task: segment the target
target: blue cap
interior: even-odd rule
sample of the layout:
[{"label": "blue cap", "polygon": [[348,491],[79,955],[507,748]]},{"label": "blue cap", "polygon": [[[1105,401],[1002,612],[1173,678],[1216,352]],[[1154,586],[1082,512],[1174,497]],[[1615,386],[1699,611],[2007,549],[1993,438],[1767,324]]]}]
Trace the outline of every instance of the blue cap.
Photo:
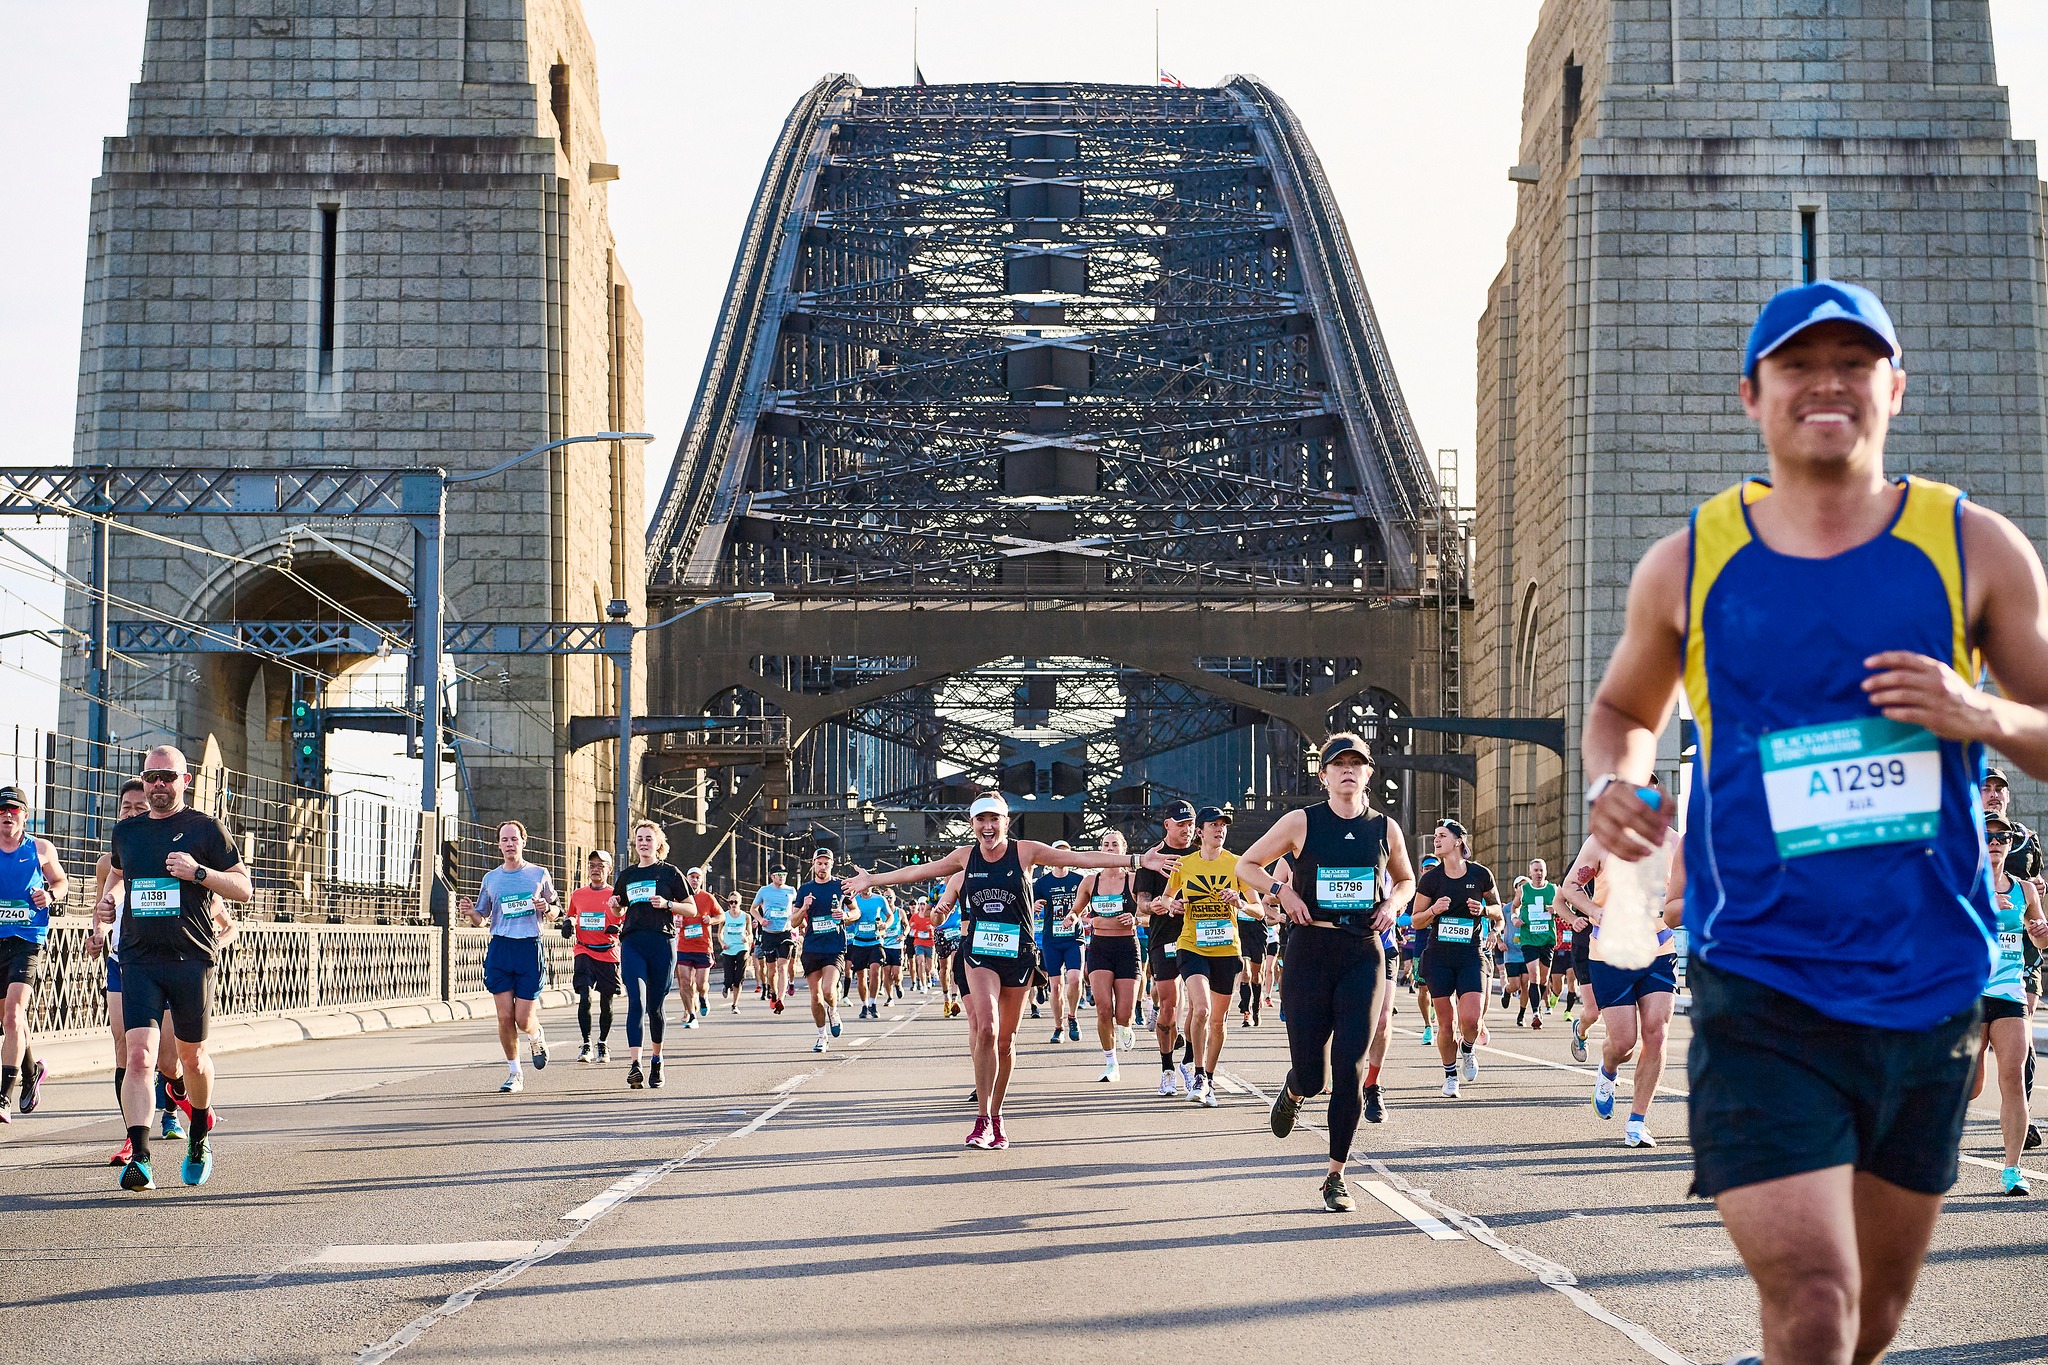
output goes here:
[{"label": "blue cap", "polygon": [[1893,323],[1878,296],[1862,286],[1833,280],[1822,280],[1785,289],[1773,296],[1760,312],[1749,337],[1742,374],[1753,379],[1758,363],[1808,327],[1831,321],[1847,322],[1862,327],[1882,343],[1895,365],[1903,355]]}]

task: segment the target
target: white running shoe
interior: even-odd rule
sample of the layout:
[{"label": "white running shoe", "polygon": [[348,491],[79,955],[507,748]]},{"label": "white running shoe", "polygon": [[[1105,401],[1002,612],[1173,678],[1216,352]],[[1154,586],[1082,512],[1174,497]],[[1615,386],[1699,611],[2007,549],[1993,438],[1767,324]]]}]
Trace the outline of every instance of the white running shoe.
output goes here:
[{"label": "white running shoe", "polygon": [[1180,1093],[1187,1094],[1192,1092],[1195,1080],[1193,1069],[1190,1064],[1184,1062],[1178,1064],[1176,1069],[1180,1084]]},{"label": "white running shoe", "polygon": [[1120,1050],[1135,1050],[1135,1034],[1133,1028],[1128,1025],[1118,1025],[1115,1032],[1116,1040]]},{"label": "white running shoe", "polygon": [[1655,1139],[1647,1130],[1645,1121],[1631,1119],[1625,1124],[1624,1139],[1625,1145],[1632,1148],[1639,1147],[1653,1148],[1657,1146]]},{"label": "white running shoe", "polygon": [[814,1042],[813,1053],[824,1053],[828,1051],[828,1043],[825,1035],[821,1033]]},{"label": "white running shoe", "polygon": [[1176,1093],[1175,1073],[1168,1070],[1163,1070],[1160,1075],[1160,1079],[1158,1092],[1161,1097],[1173,1097]]},{"label": "white running shoe", "polygon": [[1104,1069],[1098,1081],[1108,1083],[1114,1083],[1120,1081],[1120,1073],[1119,1064],[1116,1058],[1112,1056],[1106,1060]]},{"label": "white running shoe", "polygon": [[1441,1093],[1444,1098],[1459,1098],[1459,1079],[1455,1076],[1445,1077]]},{"label": "white running shoe", "polygon": [[1197,1075],[1188,1089],[1186,1097],[1191,1103],[1199,1104],[1203,1102],[1203,1093],[1209,1089],[1210,1083],[1205,1076]]},{"label": "white running shoe", "polygon": [[1200,1102],[1204,1107],[1215,1108],[1220,1104],[1212,1079],[1205,1078],[1201,1091]]},{"label": "white running shoe", "polygon": [[1464,1081],[1475,1081],[1478,1074],[1475,1051],[1462,1051],[1460,1059],[1461,1074]]}]

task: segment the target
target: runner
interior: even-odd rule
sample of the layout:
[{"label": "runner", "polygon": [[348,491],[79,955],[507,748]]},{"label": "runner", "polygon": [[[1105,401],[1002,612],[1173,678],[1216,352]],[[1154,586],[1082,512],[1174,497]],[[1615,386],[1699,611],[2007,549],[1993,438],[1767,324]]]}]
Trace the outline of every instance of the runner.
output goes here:
[{"label": "runner", "polygon": [[1594,1110],[1602,1120],[1611,1118],[1619,1069],[1628,1062],[1639,1039],[1643,1048],[1635,1067],[1631,1106],[1623,1138],[1628,1147],[1656,1147],[1645,1125],[1664,1063],[1665,1042],[1675,1005],[1677,958],[1674,931],[1683,913],[1684,860],[1677,855],[1675,829],[1666,836],[1673,845],[1670,880],[1657,929],[1657,954],[1646,968],[1625,971],[1609,964],[1602,950],[1601,927],[1612,884],[1603,867],[1591,898],[1597,912],[1587,933],[1592,980],[1598,1001],[1595,1016],[1606,1021],[1603,1048],[1592,1096]]},{"label": "runner", "polygon": [[[1091,933],[1085,960],[1096,1012],[1096,1034],[1104,1055],[1104,1069],[1098,1081],[1115,1084],[1120,1078],[1118,1051],[1135,1045],[1132,1021],[1140,974],[1132,880],[1128,867],[1085,873],[1075,895],[1075,913],[1084,917]],[[1108,830],[1101,837],[1100,850],[1121,857],[1128,857],[1126,840],[1120,831]]]},{"label": "runner", "polygon": [[1277,898],[1266,895],[1246,895],[1235,908],[1241,959],[1241,973],[1237,989],[1241,1028],[1259,1025],[1265,985],[1264,965],[1267,953],[1268,902],[1277,907]]},{"label": "runner", "polygon": [[1484,865],[1470,861],[1466,829],[1455,820],[1440,821],[1432,834],[1439,865],[1423,872],[1416,885],[1414,925],[1427,932],[1421,962],[1436,1020],[1436,1042],[1444,1073],[1443,1097],[1458,1098],[1460,1081],[1475,1081],[1478,1072],[1474,1050],[1480,1035],[1480,1020],[1484,999],[1484,968],[1479,949],[1483,920],[1497,925],[1503,918],[1493,875]]},{"label": "runner", "polygon": [[20,1110],[25,1116],[38,1108],[46,1065],[32,1055],[27,1019],[29,998],[38,974],[52,910],[60,905],[69,892],[69,881],[50,841],[27,834],[27,797],[17,786],[0,786],[0,991],[0,1030],[0,1125],[9,1121],[8,1105],[19,1078]]},{"label": "runner", "polygon": [[794,903],[794,890],[787,885],[787,873],[780,868],[769,873],[769,884],[759,888],[752,903],[756,937],[766,972],[762,979],[771,1011],[778,1015],[784,1012],[784,1002],[789,992],[794,946],[790,928]]},{"label": "runner", "polygon": [[[1571,1056],[1580,1063],[1587,1060],[1586,1042],[1601,1013],[1591,963],[1598,874],[1605,856],[1594,839],[1586,839],[1559,889],[1559,896],[1572,911],[1567,925],[1572,930],[1573,950],[1572,969],[1576,982],[1575,999],[1567,1002]],[[1653,772],[1648,779],[1651,788],[1661,791],[1660,781]],[[1570,1016],[1573,1005],[1577,1009],[1576,1017]]]},{"label": "runner", "polygon": [[[1504,979],[1500,988],[1500,1000],[1504,1009],[1512,999],[1518,1004],[1516,1027],[1524,1026],[1531,1000],[1528,984],[1527,968],[1512,917],[1512,901],[1503,906],[1508,912],[1507,919],[1490,935],[1493,952],[1502,969]],[[1517,878],[1517,892],[1522,881]]]},{"label": "runner", "polygon": [[548,871],[523,859],[528,834],[522,822],[513,820],[500,823],[497,833],[502,862],[484,875],[477,900],[462,899],[457,908],[476,925],[487,925],[492,930],[484,962],[484,987],[494,998],[500,1046],[509,1071],[499,1093],[519,1093],[525,1086],[515,1044],[522,1033],[528,1038],[531,1059],[536,1070],[546,1067],[549,1056],[537,1004],[542,978],[540,923],[557,918],[559,896]]},{"label": "runner", "polygon": [[[1434,1046],[1433,1013],[1423,961],[1429,935],[1414,921],[1413,913],[1415,908],[1412,899],[1396,922],[1408,930],[1411,943],[1412,984],[1422,1025],[1419,1040],[1424,1047]],[[1440,859],[1431,854],[1420,859],[1419,870],[1424,873],[1440,865]]]},{"label": "runner", "polygon": [[842,1026],[838,1009],[838,983],[848,944],[844,925],[858,917],[858,910],[843,906],[845,883],[833,876],[834,853],[821,848],[813,856],[809,880],[796,891],[796,925],[803,932],[801,964],[817,1034],[812,1051],[822,1053],[828,1050],[827,1034],[840,1037]]},{"label": "runner", "polygon": [[687,894],[678,900],[674,920],[677,933],[675,967],[676,982],[684,1015],[683,1028],[696,1029],[699,1019],[709,1013],[709,972],[724,912],[716,895],[704,889],[705,871],[695,866],[683,873]]},{"label": "runner", "polygon": [[[587,861],[587,883],[569,893],[569,912],[574,934],[573,988],[578,998],[577,1016],[581,1041],[578,1063],[608,1062],[608,1039],[613,1020],[613,1001],[620,988],[619,939],[625,918],[612,906],[612,857],[606,850],[593,851]],[[598,995],[597,1041],[593,1046],[591,994]]]},{"label": "runner", "polygon": [[726,895],[723,918],[720,923],[720,957],[722,969],[722,995],[729,1003],[730,1012],[737,1015],[749,957],[754,948],[752,923],[742,909],[739,893],[731,892]]},{"label": "runner", "polygon": [[[1148,962],[1154,989],[1153,1024],[1160,1057],[1161,1071],[1158,1094],[1163,1097],[1191,1095],[1194,1045],[1192,1037],[1183,1035],[1186,1006],[1178,975],[1178,946],[1184,926],[1181,916],[1163,909],[1155,914],[1153,904],[1165,891],[1166,877],[1140,870],[1133,880],[1140,916],[1149,940]],[[1163,815],[1164,839],[1151,850],[1176,858],[1194,851],[1194,807],[1185,800],[1170,802]]]},{"label": "runner", "polygon": [[[690,893],[683,873],[665,861],[668,845],[664,832],[653,821],[643,820],[634,825],[632,836],[636,865],[618,876],[614,890],[613,907],[624,912],[620,944],[622,975],[627,1001],[627,1039],[630,1057],[626,1080],[628,1088],[660,1088],[665,1084],[663,1050],[666,1026],[665,1003],[675,959],[676,917]],[[641,1067],[644,1042],[649,1053],[645,1073]]]},{"label": "runner", "polygon": [[964,977],[958,962],[963,919],[959,901],[964,884],[964,874],[955,874],[944,882],[934,913],[937,918],[938,972],[944,995],[943,1017],[954,1017],[963,1013],[960,997],[960,982]]},{"label": "runner", "polygon": [[[976,844],[957,848],[936,863],[856,876],[848,885],[856,895],[880,885],[899,885],[929,877],[963,875],[967,943],[962,958],[976,1085],[977,1119],[966,1144],[1000,1151],[1010,1144],[1002,1122],[1002,1106],[1015,1057],[1014,1036],[1036,966],[1036,950],[1029,931],[1029,889],[1034,866],[1101,868],[1140,865],[1141,860],[1110,853],[1053,848],[1036,841],[1009,839],[1009,808],[999,795],[979,796],[969,808]],[[1143,855],[1142,864],[1161,873],[1172,872],[1173,860],[1156,852]]]},{"label": "runner", "polygon": [[[1995,766],[1988,769],[1979,787],[1985,814],[2005,819],[2011,827],[2012,842],[2005,862],[2008,874],[2031,883],[2044,904],[2048,904],[2048,881],[2043,881],[2043,861],[2039,837],[2014,817],[2010,809],[2010,785],[2005,773]],[[2041,953],[2030,937],[2022,936],[2025,1007],[2025,1019],[2033,1020],[2041,992]],[[2036,1070],[2035,1054],[2029,1050],[2024,1059],[2025,1090],[2030,1105]],[[2044,1142],[2037,1126],[2031,1121],[2026,1125],[2025,1150],[2035,1150]]]},{"label": "runner", "polygon": [[1547,880],[1547,864],[1543,858],[1534,858],[1529,863],[1527,880],[1519,880],[1513,912],[1515,938],[1520,947],[1528,978],[1524,993],[1533,1029],[1543,1028],[1543,1015],[1549,1012],[1551,971],[1557,946],[1556,886]]},{"label": "runner", "polygon": [[[887,900],[880,892],[851,898],[857,916],[849,922],[847,929],[846,965],[859,990],[861,1002],[857,1018],[879,1019],[882,970],[884,965],[883,928],[890,911]],[[849,871],[856,875],[865,870],[857,865],[849,865]]]},{"label": "runner", "polygon": [[907,930],[907,916],[895,900],[893,893],[884,893],[885,909],[881,927],[882,950],[883,958],[881,970],[881,995],[885,1004],[892,1004],[903,997],[902,977],[904,953],[904,941]]},{"label": "runner", "polygon": [[[1325,1209],[1336,1213],[1356,1208],[1343,1176],[1364,1104],[1364,1063],[1381,1010],[1378,998],[1386,989],[1383,932],[1392,927],[1415,893],[1415,879],[1398,822],[1368,805],[1371,756],[1360,736],[1342,731],[1324,740],[1318,769],[1327,800],[1284,815],[1236,861],[1239,880],[1277,893],[1290,924],[1282,968],[1290,1067],[1268,1117],[1273,1132],[1284,1139],[1293,1130],[1301,1105],[1328,1086],[1328,1168],[1320,1193]],[[1290,868],[1286,879],[1270,877],[1263,868],[1284,857]]]},{"label": "runner", "polygon": [[1999,1071],[2000,1124],[2005,1164],[2000,1176],[2004,1195],[2030,1195],[2031,1189],[2018,1165],[2029,1120],[2023,1059],[2034,1050],[2029,1019],[2020,1012],[2025,1008],[2023,939],[2032,939],[2037,947],[2048,946],[2048,919],[2044,919],[2041,899],[2031,882],[2008,873],[2009,849],[2016,835],[2011,823],[1997,816],[1986,816],[1987,851],[1998,922],[1998,959],[1982,999],[1985,1024],[1971,1094],[1973,1100],[1981,1094],[1985,1077],[1985,1050],[1996,1053]]},{"label": "runner", "polygon": [[919,896],[908,916],[911,957],[912,988],[922,994],[928,994],[932,987],[935,949],[935,929],[929,897]]},{"label": "runner", "polygon": [[147,817],[126,819],[113,829],[109,881],[94,909],[97,923],[114,924],[117,911],[127,1055],[122,1100],[132,1154],[119,1179],[123,1190],[154,1189],[149,1142],[160,1021],[168,1007],[192,1111],[181,1177],[188,1186],[208,1181],[215,1163],[209,1141],[214,1068],[205,1046],[209,1031],[216,952],[233,938],[234,922],[224,902],[246,902],[252,896],[251,878],[226,830],[217,821],[184,805],[188,777],[185,756],[174,746],[158,746],[148,752],[142,774],[149,808]]},{"label": "runner", "polygon": [[[1083,981],[1083,951],[1077,894],[1084,878],[1080,872],[1069,871],[1045,874],[1034,879],[1032,890],[1034,910],[1041,927],[1040,942],[1044,973],[1048,979],[1053,1013],[1051,1042],[1079,1041],[1078,1007]],[[1051,847],[1069,851],[1070,843],[1059,839]]]},{"label": "runner", "polygon": [[1258,900],[1250,882],[1239,879],[1236,858],[1223,847],[1233,817],[1220,807],[1205,806],[1197,814],[1198,850],[1181,858],[1156,906],[1169,902],[1184,924],[1176,952],[1183,993],[1188,1000],[1187,1035],[1198,1047],[1188,1099],[1212,1109],[1220,1104],[1212,1080],[1224,1041],[1227,1019],[1241,964],[1242,950],[1238,937],[1236,910],[1241,902]]},{"label": "runner", "polygon": [[[1713,1199],[1760,1292],[1764,1357],[1776,1362],[1876,1360],[1895,1336],[1957,1167],[1980,1013],[1997,943],[1977,789],[1988,742],[2034,778],[2048,777],[2048,582],[2023,532],[1948,486],[1884,474],[1884,437],[1906,394],[1895,329],[1874,294],[1825,279],[1776,294],[1751,333],[1740,394],[1769,451],[1770,482],[1747,481],[1702,505],[1688,529],[1657,543],[1636,567],[1622,634],[1586,719],[1581,772],[1599,775],[1588,790],[1591,833],[1600,846],[1630,859],[1658,849],[1669,812],[1638,794],[1682,684],[1698,729],[1685,854],[1691,1004],[1690,1122],[1695,1192]],[[1978,649],[1999,692],[1981,690]]]},{"label": "runner", "polygon": [[[118,1111],[120,1106],[126,1071],[126,1044],[118,945],[118,923],[102,926],[95,917],[87,939],[88,955],[105,957],[105,997],[115,1056],[114,1086]],[[119,788],[116,822],[148,813],[145,784],[138,778],[129,778]],[[96,908],[111,879],[111,856],[109,852],[100,854],[96,867],[92,903]],[[109,1160],[109,1165],[125,1167],[133,1153],[125,1135],[122,1145]]]}]

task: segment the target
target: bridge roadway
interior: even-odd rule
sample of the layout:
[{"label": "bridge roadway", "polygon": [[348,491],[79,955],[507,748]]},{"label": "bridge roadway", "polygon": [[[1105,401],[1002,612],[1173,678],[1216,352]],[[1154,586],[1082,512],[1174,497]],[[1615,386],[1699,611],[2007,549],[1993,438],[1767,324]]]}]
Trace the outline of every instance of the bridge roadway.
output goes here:
[{"label": "bridge roadway", "polygon": [[[575,1064],[571,1012],[553,1011],[554,1063],[506,1098],[489,1028],[464,1022],[226,1056],[216,1177],[202,1192],[179,1186],[171,1143],[154,1194],[120,1193],[105,1159],[120,1138],[105,1075],[50,1084],[43,1110],[0,1131],[0,1296],[16,1346],[44,1360],[787,1360],[795,1352],[892,1359],[1186,1359],[1191,1347],[1228,1359],[1568,1362],[1717,1361],[1754,1341],[1755,1299],[1710,1206],[1685,1199],[1689,1157],[1677,1098],[1659,1106],[1656,1151],[1627,1151],[1587,1105],[1588,1072],[1570,1063],[1563,1030],[1519,1031],[1497,1014],[1479,1081],[1456,1103],[1436,1096],[1440,1074],[1403,1011],[1388,1070],[1391,1122],[1364,1129],[1353,1216],[1319,1211],[1320,1134],[1273,1140],[1262,1101],[1238,1092],[1213,1111],[1156,1097],[1156,1072],[1140,1052],[1120,1086],[1099,1085],[1093,1043],[1048,1045],[1045,1025],[1026,1020],[1006,1154],[967,1150],[965,1026],[914,996],[817,1058],[803,1005],[775,1021],[755,1001],[671,1037],[672,1081],[664,1091],[626,1091],[622,1067]],[[2048,1358],[2036,1303],[2044,1252],[2039,1201],[1999,1198],[1991,1095],[1971,1122],[1967,1164],[1893,1361],[1955,1364]],[[1273,1087],[1285,1070],[1282,1030],[1270,1013],[1260,1030],[1231,1028],[1224,1066],[1241,1090]],[[1358,1187],[1375,1179],[1400,1192],[1441,1240]]]}]

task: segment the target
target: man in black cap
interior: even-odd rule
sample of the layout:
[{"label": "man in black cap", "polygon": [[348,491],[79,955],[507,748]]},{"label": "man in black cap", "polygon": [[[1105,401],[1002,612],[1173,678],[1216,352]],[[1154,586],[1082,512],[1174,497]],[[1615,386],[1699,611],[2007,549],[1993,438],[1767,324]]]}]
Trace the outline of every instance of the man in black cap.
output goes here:
[{"label": "man in black cap", "polygon": [[[2043,861],[2040,837],[2010,814],[2010,782],[2001,767],[1988,767],[1979,789],[1986,817],[2006,821],[2013,838],[2005,864],[2008,875],[2031,883],[2048,904],[2048,882],[2043,881]],[[2026,996],[2026,1018],[2031,1022],[2041,994],[2041,952],[2027,936],[2022,935],[2023,979]],[[2031,1101],[2035,1074],[2034,1056],[2030,1049],[2025,1058],[2025,1089]],[[2028,1122],[2024,1148],[2031,1150],[2042,1146],[2042,1136],[2036,1123]]]},{"label": "man in black cap", "polygon": [[[1162,1070],[1158,1093],[1163,1097],[1193,1093],[1193,1040],[1181,1038],[1185,998],[1179,983],[1178,946],[1185,920],[1171,901],[1156,914],[1152,905],[1166,893],[1167,875],[1142,869],[1131,875],[1141,922],[1148,927],[1150,966],[1155,985],[1154,1023]],[[1153,848],[1178,858],[1194,850],[1195,809],[1187,800],[1175,800],[1163,812],[1164,839]],[[1184,1049],[1177,1064],[1175,1058],[1176,1047]]]},{"label": "man in black cap", "polygon": [[8,1105],[19,1075],[21,1112],[26,1114],[38,1107],[45,1066],[30,1053],[26,1013],[49,928],[50,915],[68,891],[68,881],[50,841],[27,835],[27,797],[17,786],[0,786],[0,1025],[6,1035],[0,1041],[0,1123],[8,1122]]}]

